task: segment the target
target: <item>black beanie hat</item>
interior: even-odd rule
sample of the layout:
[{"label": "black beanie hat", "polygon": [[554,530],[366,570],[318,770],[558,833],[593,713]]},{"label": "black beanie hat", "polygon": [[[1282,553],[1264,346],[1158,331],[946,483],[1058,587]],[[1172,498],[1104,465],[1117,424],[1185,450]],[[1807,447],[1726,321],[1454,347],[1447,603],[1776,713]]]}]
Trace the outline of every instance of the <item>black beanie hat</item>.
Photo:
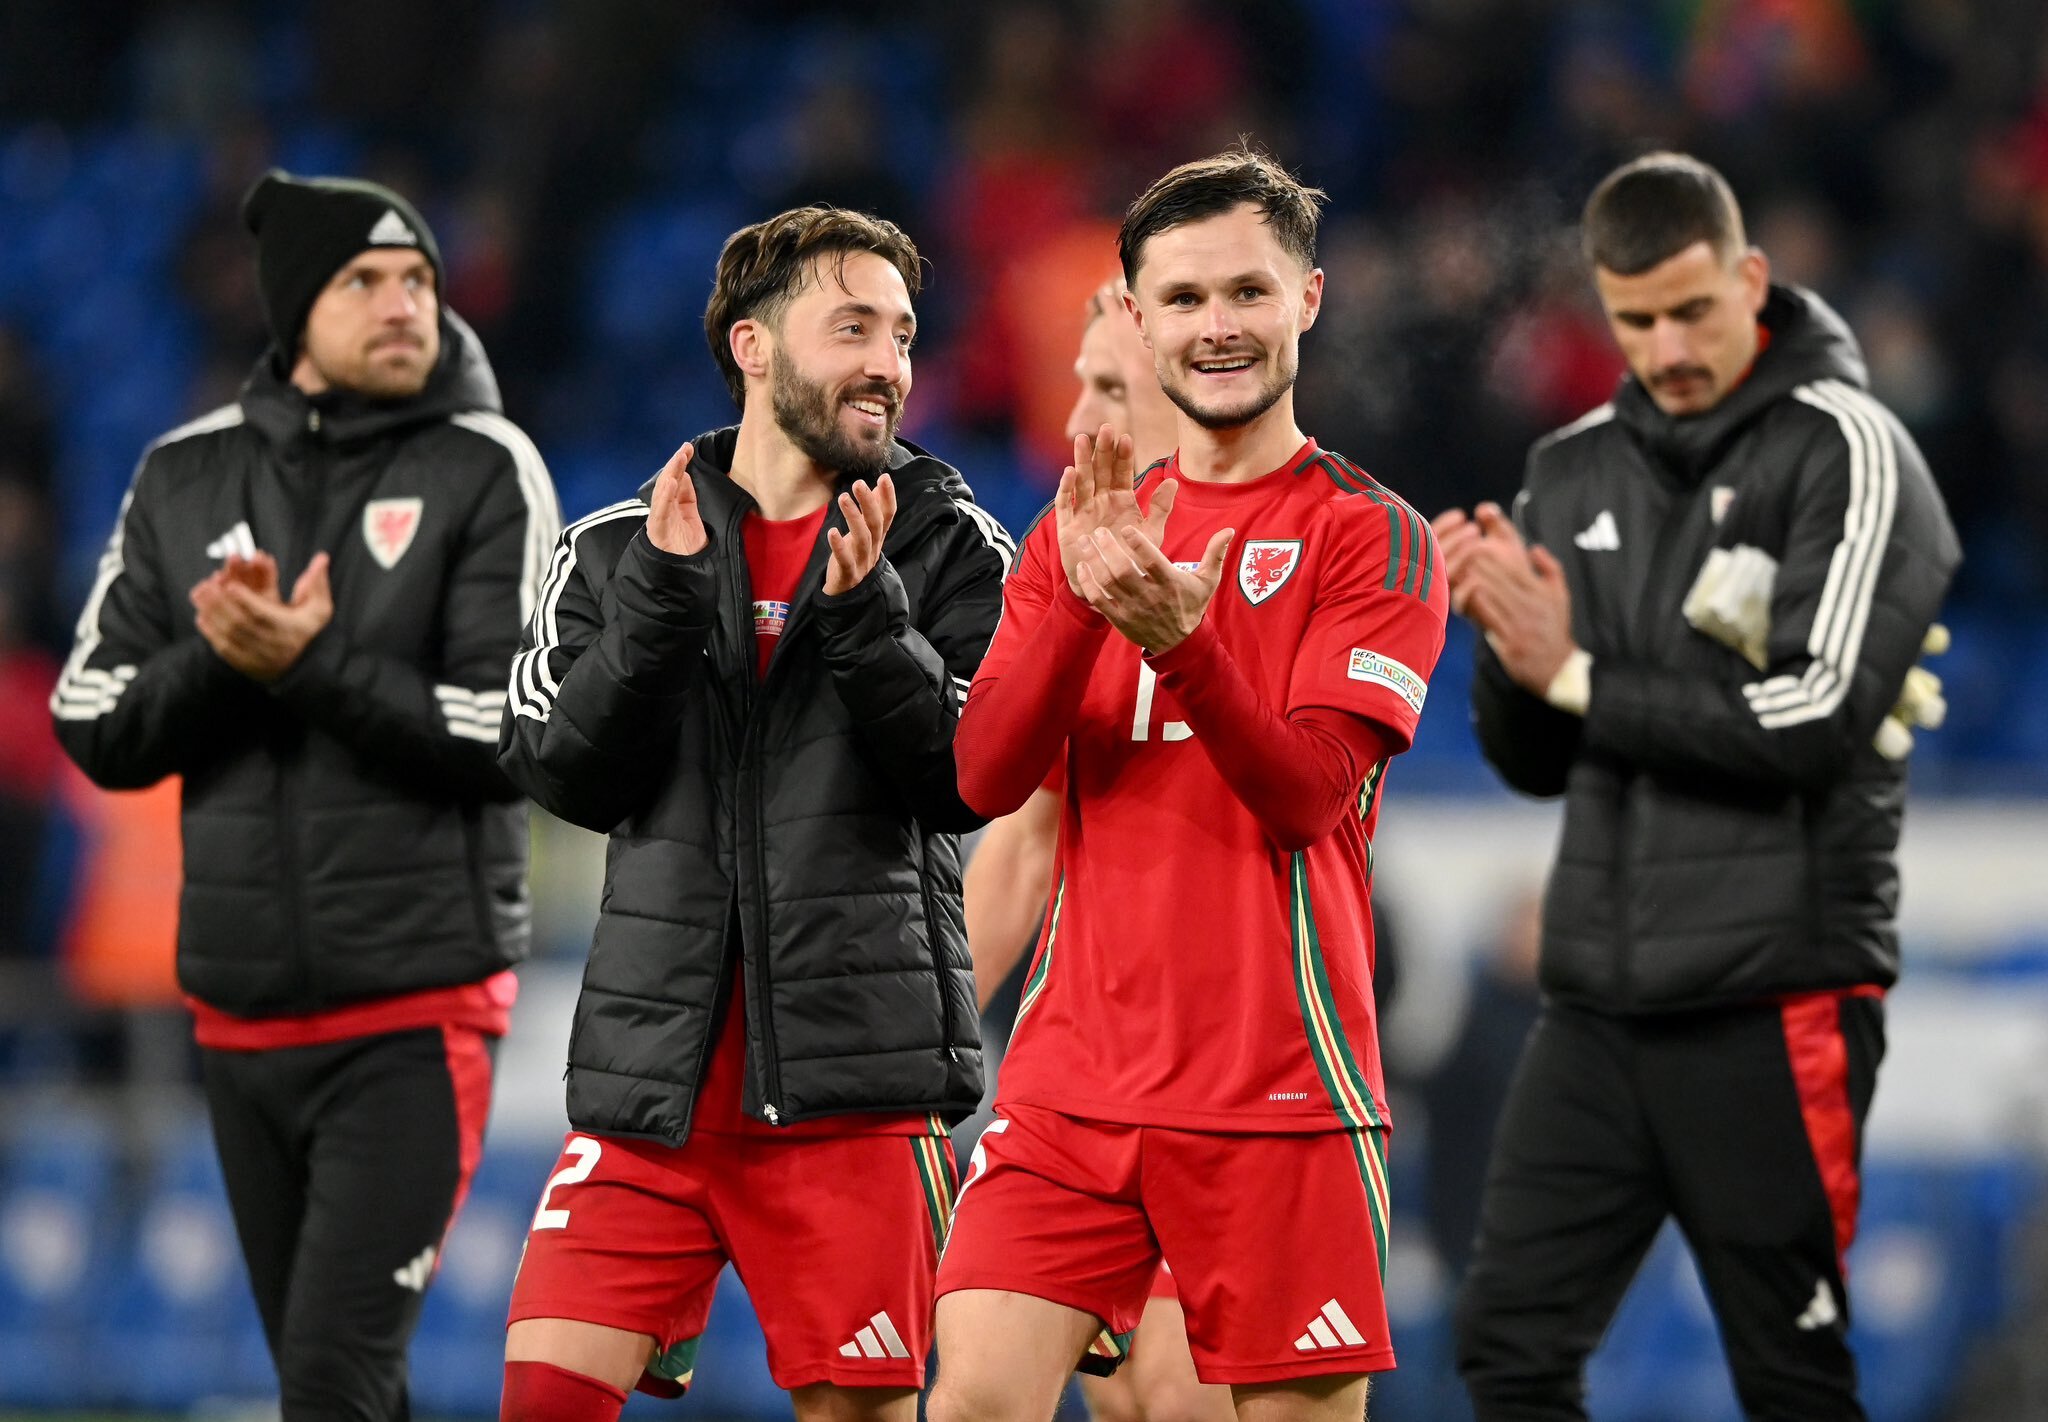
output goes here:
[{"label": "black beanie hat", "polygon": [[306,317],[320,292],[339,270],[362,251],[375,248],[414,248],[429,262],[439,285],[444,275],[439,251],[432,233],[413,206],[392,190],[368,181],[337,178],[300,178],[273,168],[255,182],[242,200],[241,215],[258,244],[258,281],[272,335],[287,360],[295,354]]}]

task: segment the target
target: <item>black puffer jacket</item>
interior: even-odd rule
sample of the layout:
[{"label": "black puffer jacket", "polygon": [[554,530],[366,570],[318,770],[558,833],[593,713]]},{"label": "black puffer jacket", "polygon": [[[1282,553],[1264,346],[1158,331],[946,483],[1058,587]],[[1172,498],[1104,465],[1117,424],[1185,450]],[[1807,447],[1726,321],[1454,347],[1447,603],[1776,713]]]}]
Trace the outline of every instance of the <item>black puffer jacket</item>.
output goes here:
[{"label": "black puffer jacket", "polygon": [[[444,314],[442,357],[420,397],[385,404],[338,392],[308,400],[265,358],[236,402],[164,435],[140,461],[51,705],[60,741],[89,776],[107,788],[134,788],[182,774],[185,868],[178,943],[179,982],[195,997],[238,1016],[275,1016],[480,979],[525,956],[529,934],[525,808],[494,762],[505,673],[560,524],[548,473],[532,443],[500,413],[496,385],[473,334]],[[228,668],[198,634],[187,593],[233,551],[273,553],[286,594],[314,551],[329,551],[335,616],[291,670],[266,689]]]},{"label": "black puffer jacket", "polygon": [[766,677],[759,682],[741,523],[754,501],[728,476],[737,430],[701,436],[691,469],[710,546],[690,558],[662,553],[645,537],[646,495],[597,512],[564,529],[535,621],[514,667],[501,759],[534,800],[567,820],[610,834],[604,895],[570,1044],[567,1111],[576,1128],[681,1141],[688,1135],[696,1093],[735,968],[743,974],[747,1063],[746,1110],[778,1124],[857,1111],[971,1111],[982,1087],[977,1015],[962,912],[958,833],[979,823],[956,793],[952,747],[958,707],[993,634],[1013,545],[952,468],[906,445],[891,461],[900,505],[875,574],[837,599],[822,594],[827,544],[821,532]]},{"label": "black puffer jacket", "polygon": [[[1590,706],[1581,720],[1516,687],[1483,643],[1473,699],[1483,748],[1511,785],[1535,795],[1566,794],[1565,823],[1545,907],[1541,981],[1548,994],[1597,1009],[1631,1013],[1751,1000],[1790,991],[1893,982],[1898,970],[1896,851],[1907,772],[1871,748],[1959,562],[1958,540],[1912,438],[1867,392],[1863,361],[1844,323],[1812,293],[1774,287],[1763,317],[1772,338],[1747,380],[1710,413],[1668,418],[1631,378],[1613,402],[1536,444],[1516,513],[1524,534],[1560,557],[1571,589],[1575,639],[1593,655]],[[1765,671],[1690,626],[1680,610],[1711,548],[1751,545],[1777,561]]]}]

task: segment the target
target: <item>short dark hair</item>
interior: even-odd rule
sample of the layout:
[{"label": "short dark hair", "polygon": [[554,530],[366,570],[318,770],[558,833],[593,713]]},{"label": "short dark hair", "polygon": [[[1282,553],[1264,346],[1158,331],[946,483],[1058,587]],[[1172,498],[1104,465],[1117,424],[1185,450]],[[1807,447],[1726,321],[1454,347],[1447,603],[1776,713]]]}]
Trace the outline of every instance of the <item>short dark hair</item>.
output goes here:
[{"label": "short dark hair", "polygon": [[1133,285],[1144,243],[1163,231],[1232,211],[1247,202],[1257,207],[1283,249],[1311,268],[1315,266],[1320,209],[1327,196],[1322,190],[1304,185],[1269,155],[1242,139],[1221,153],[1177,167],[1154,182],[1127,210],[1119,235],[1119,253],[1126,283]]},{"label": "short dark hair", "polygon": [[1726,180],[1713,167],[1689,155],[1662,151],[1646,154],[1619,167],[1602,180],[1586,203],[1582,223],[1582,250],[1589,263],[1621,276],[1634,276],[1647,271],[1703,240],[1726,265],[1746,250],[1747,242],[1741,210]]},{"label": "short dark hair", "polygon": [[921,291],[922,261],[912,240],[892,222],[866,213],[831,206],[813,205],[789,210],[734,232],[724,243],[717,264],[713,289],[703,317],[707,343],[736,405],[745,405],[744,376],[731,352],[730,331],[738,321],[753,319],[774,325],[806,282],[814,259],[837,255],[840,275],[847,256],[866,251],[881,256],[898,270],[913,298]]}]

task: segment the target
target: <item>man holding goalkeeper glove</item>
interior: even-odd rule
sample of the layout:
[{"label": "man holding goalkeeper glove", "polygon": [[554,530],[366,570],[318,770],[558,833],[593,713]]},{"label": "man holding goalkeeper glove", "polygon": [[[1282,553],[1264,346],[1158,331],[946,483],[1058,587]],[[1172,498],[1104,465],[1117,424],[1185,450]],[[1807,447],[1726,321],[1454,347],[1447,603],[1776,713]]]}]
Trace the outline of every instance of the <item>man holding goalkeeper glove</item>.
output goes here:
[{"label": "man holding goalkeeper glove", "polygon": [[1512,518],[1493,504],[1435,520],[1455,608],[1484,632],[1472,697],[1482,748],[1515,789],[1565,799],[1565,821],[1545,903],[1540,975],[1545,999],[1503,1114],[1457,1320],[1457,1359],[1480,1419],[1584,1418],[1583,1366],[1665,1218],[1683,1228],[1719,1322],[1741,1402],[1749,1416],[1860,1420],[1842,1258],[1856,1229],[1862,1128],[1883,1049],[1883,995],[1898,973],[1896,857],[1912,728],[1940,722],[1939,683],[1914,661],[1946,644],[1934,618],[1960,556],[1943,503],[1910,435],[1869,393],[1861,354],[1843,321],[1812,293],[1772,284],[1724,179],[1697,159],[1662,152],[1616,169],[1591,196],[1582,233],[1598,292],[1631,371],[1613,401],[1536,444]]}]

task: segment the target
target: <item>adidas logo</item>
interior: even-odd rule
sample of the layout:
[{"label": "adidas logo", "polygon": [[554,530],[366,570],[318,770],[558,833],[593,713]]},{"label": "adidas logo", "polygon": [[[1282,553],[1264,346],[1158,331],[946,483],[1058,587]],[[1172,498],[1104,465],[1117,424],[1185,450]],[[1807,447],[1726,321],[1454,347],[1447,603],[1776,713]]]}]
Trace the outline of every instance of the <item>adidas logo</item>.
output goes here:
[{"label": "adidas logo", "polygon": [[853,1340],[840,1346],[839,1353],[843,1357],[875,1359],[884,1358],[906,1359],[910,1356],[898,1332],[885,1311],[879,1311],[869,1319],[869,1326],[861,1328]]},{"label": "adidas logo", "polygon": [[1310,1352],[1319,1350],[1366,1346],[1366,1342],[1336,1299],[1332,1298],[1323,1305],[1319,1314],[1310,1321],[1307,1331],[1294,1342],[1297,1351]]},{"label": "adidas logo", "polygon": [[1603,509],[1587,528],[1574,535],[1573,540],[1577,547],[1590,551],[1617,551],[1621,545],[1617,525],[1611,511]]},{"label": "adidas logo", "polygon": [[238,521],[235,525],[206,547],[205,552],[209,558],[224,559],[232,555],[247,559],[253,557],[256,551],[252,531],[246,521]]},{"label": "adidas logo", "polygon": [[1795,1327],[1802,1331],[1813,1331],[1830,1327],[1839,1321],[1839,1312],[1833,1292],[1825,1278],[1816,1281],[1815,1293],[1805,1310],[1795,1321]]},{"label": "adidas logo", "polygon": [[418,246],[418,238],[395,208],[389,208],[371,229],[366,240],[369,246]]},{"label": "adidas logo", "polygon": [[393,1272],[394,1281],[402,1287],[417,1293],[423,1293],[432,1277],[437,1256],[436,1246],[429,1245],[409,1263]]}]

